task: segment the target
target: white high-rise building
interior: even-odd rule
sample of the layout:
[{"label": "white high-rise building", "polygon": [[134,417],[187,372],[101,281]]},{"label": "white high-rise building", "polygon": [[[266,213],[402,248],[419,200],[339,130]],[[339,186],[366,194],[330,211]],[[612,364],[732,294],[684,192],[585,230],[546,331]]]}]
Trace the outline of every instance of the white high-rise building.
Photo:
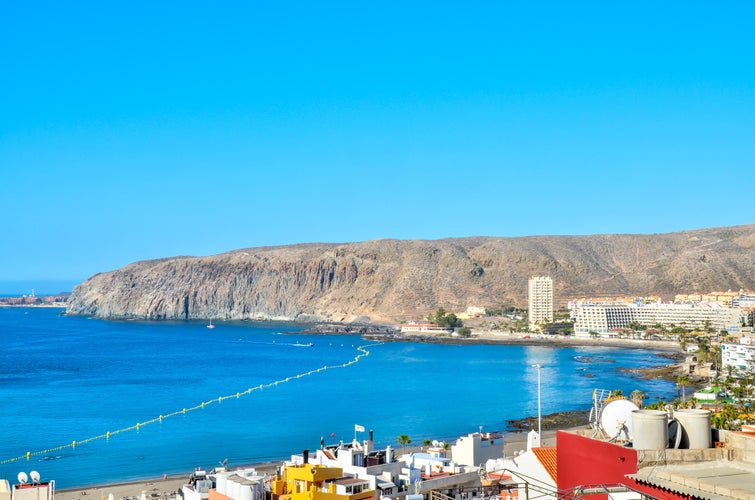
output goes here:
[{"label": "white high-rise building", "polygon": [[540,329],[542,323],[548,323],[553,321],[553,283],[551,278],[546,276],[533,276],[529,278],[528,288],[529,306],[529,329]]}]

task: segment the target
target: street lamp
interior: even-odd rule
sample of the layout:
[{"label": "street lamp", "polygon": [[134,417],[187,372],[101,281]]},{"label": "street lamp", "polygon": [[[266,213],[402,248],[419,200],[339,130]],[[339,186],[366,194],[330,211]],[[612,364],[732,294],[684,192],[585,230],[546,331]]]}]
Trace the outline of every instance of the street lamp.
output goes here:
[{"label": "street lamp", "polygon": [[541,365],[539,364],[532,365],[537,369],[538,379],[537,378],[538,384],[538,440],[540,446],[542,444],[541,423]]}]

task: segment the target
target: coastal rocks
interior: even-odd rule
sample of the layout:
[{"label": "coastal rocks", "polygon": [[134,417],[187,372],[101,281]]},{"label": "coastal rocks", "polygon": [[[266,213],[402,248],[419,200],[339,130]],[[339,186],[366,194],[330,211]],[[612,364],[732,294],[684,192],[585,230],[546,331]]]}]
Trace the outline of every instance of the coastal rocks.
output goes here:
[{"label": "coastal rocks", "polygon": [[[541,428],[545,430],[564,429],[587,425],[589,424],[589,409],[582,411],[569,411],[553,413],[541,416]],[[507,420],[508,427],[513,430],[530,430],[538,428],[538,420],[537,416],[532,416],[521,419],[515,420]]]},{"label": "coastal rocks", "polygon": [[309,334],[322,334],[326,335],[333,334],[351,334],[381,337],[382,336],[392,336],[400,334],[400,329],[393,325],[365,324],[330,324],[315,324],[302,331],[296,333]]},{"label": "coastal rocks", "polygon": [[425,318],[442,306],[449,311],[464,311],[468,306],[499,307],[503,304],[525,307],[528,277],[534,274],[549,274],[554,280],[554,295],[559,303],[580,296],[671,294],[693,290],[755,288],[755,254],[751,242],[755,234],[755,225],[655,235],[544,236],[516,238],[475,237],[426,241],[379,240],[344,244],[311,244],[245,249],[207,257],[176,257],[133,263],[114,271],[97,274],[76,287],[68,300],[66,313],[106,318],[168,320],[287,320],[308,323],[394,323]]}]

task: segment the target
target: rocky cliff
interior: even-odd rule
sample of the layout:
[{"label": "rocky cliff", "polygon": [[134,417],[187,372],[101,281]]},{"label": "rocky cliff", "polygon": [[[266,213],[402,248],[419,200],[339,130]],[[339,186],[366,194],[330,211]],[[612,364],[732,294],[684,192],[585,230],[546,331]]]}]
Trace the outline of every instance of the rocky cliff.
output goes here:
[{"label": "rocky cliff", "polygon": [[421,318],[441,306],[452,311],[464,310],[469,305],[496,307],[504,303],[526,307],[528,277],[534,274],[552,276],[557,305],[579,296],[630,295],[660,295],[667,299],[678,293],[755,289],[755,225],[749,225],[650,235],[549,236],[510,238],[477,237],[424,241],[379,240],[344,244],[312,244],[244,249],[207,257],[177,257],[133,263],[115,271],[97,274],[76,287],[68,302],[68,313],[109,318],[180,319],[280,319],[305,321],[380,322]]}]

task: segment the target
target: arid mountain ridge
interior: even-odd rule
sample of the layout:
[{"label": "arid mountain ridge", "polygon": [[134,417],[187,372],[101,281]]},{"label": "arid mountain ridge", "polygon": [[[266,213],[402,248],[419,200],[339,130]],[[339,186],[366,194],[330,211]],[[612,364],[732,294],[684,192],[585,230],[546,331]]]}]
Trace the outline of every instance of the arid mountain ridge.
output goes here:
[{"label": "arid mountain ridge", "polygon": [[318,243],[244,249],[206,257],[178,257],[136,262],[114,271],[96,274],[76,287],[68,301],[68,313],[114,319],[265,319],[310,322],[394,322],[423,318],[441,306],[450,311],[464,311],[468,305],[498,307],[503,304],[527,307],[527,281],[530,275],[551,275],[557,305],[577,296],[658,295],[670,300],[674,294],[726,290],[755,289],[755,224],[650,235],[535,236],[511,238],[475,237],[434,240],[379,240],[340,244]]}]

